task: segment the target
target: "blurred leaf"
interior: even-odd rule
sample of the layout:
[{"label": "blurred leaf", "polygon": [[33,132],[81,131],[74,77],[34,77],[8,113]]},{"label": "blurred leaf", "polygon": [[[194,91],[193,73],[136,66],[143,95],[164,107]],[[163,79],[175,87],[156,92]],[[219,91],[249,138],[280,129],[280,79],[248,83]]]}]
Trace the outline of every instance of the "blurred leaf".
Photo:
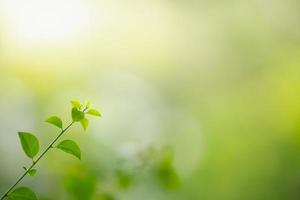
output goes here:
[{"label": "blurred leaf", "polygon": [[73,107],[72,110],[72,114],[71,112],[72,116],[72,120],[76,122],[77,122],[83,119],[84,117],[84,113],[81,111],[77,109],[79,108]]},{"label": "blurred leaf", "polygon": [[114,200],[115,199],[111,194],[107,193],[103,193],[101,194],[97,194],[95,198],[95,200]]},{"label": "blurred leaf", "polygon": [[175,170],[172,166],[160,166],[155,170],[160,182],[162,186],[168,189],[177,189],[179,187],[180,183],[180,181],[178,176]]},{"label": "blurred leaf", "polygon": [[28,173],[30,176],[34,176],[36,174],[37,170],[35,169],[30,169],[28,172]]},{"label": "blurred leaf", "polygon": [[52,116],[50,117],[45,121],[47,122],[58,127],[62,129],[62,120],[58,117],[56,116]]},{"label": "blurred leaf", "polygon": [[25,153],[28,157],[33,158],[39,151],[39,144],[38,140],[33,134],[26,132],[18,132],[21,143],[23,149]]},{"label": "blurred leaf", "polygon": [[130,173],[123,171],[125,170],[117,170],[116,173],[118,181],[118,184],[121,188],[126,189],[132,184],[133,180],[133,175],[129,174]]},{"label": "blurred leaf", "polygon": [[80,109],[83,105],[80,101],[76,100],[72,100],[70,101],[72,105],[72,106],[77,108]]},{"label": "blurred leaf", "polygon": [[93,116],[97,116],[101,117],[102,116],[100,112],[98,110],[94,109],[89,109],[86,114],[93,115]]},{"label": "blurred leaf", "polygon": [[26,187],[20,187],[18,188],[17,188],[12,192],[8,194],[8,199],[11,200],[36,200],[38,199],[34,192],[30,189]]},{"label": "blurred leaf", "polygon": [[81,151],[79,147],[74,141],[70,140],[65,140],[61,142],[55,147],[58,148],[64,151],[65,152],[73,155],[79,159],[81,159]]},{"label": "blurred leaf", "polygon": [[64,179],[64,184],[65,188],[69,195],[69,198],[66,199],[79,200],[91,200],[96,190],[97,184],[97,180],[95,176],[89,172],[89,170],[84,167],[80,167],[78,168],[73,165],[70,169],[65,172],[69,173],[67,175]]},{"label": "blurred leaf", "polygon": [[84,130],[86,130],[89,124],[89,123],[88,119],[84,118],[81,120],[80,121],[80,122]]},{"label": "blurred leaf", "polygon": [[180,179],[173,166],[174,156],[174,151],[172,147],[170,146],[164,146],[158,156],[154,169],[155,174],[158,178],[160,183],[164,188],[169,189],[177,189],[180,185]]},{"label": "blurred leaf", "polygon": [[161,165],[168,166],[172,165],[174,158],[174,151],[172,147],[170,146],[164,146],[161,151],[160,154],[160,158],[159,158],[161,163],[159,164]]}]

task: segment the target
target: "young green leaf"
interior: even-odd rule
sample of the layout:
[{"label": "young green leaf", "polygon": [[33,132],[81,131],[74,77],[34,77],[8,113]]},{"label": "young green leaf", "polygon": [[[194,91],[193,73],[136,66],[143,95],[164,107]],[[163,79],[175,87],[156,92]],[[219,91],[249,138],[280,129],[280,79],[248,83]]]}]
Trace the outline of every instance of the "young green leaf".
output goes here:
[{"label": "young green leaf", "polygon": [[81,120],[80,121],[80,122],[84,130],[86,130],[89,124],[89,123],[88,119],[84,118]]},{"label": "young green leaf", "polygon": [[8,194],[8,199],[11,200],[38,200],[37,196],[36,195],[30,188],[24,187],[20,187],[18,188],[17,188],[12,192]]},{"label": "young green leaf", "polygon": [[84,113],[81,111],[77,109],[79,108],[73,107],[72,110],[71,115],[72,113],[72,120],[75,122],[77,122],[83,119],[84,117]]},{"label": "young green leaf", "polygon": [[55,116],[52,116],[48,118],[45,122],[47,122],[62,129],[63,126],[62,121],[59,117]]},{"label": "young green leaf", "polygon": [[28,172],[28,173],[30,176],[34,176],[36,174],[37,170],[35,169],[30,169]]},{"label": "young green leaf", "polygon": [[87,114],[100,117],[102,116],[100,112],[98,110],[94,109],[90,109],[85,113]]},{"label": "young green leaf", "polygon": [[23,149],[25,153],[28,157],[33,159],[33,158],[39,151],[39,142],[37,138],[32,134],[27,132],[18,132],[21,143]]},{"label": "young green leaf", "polygon": [[86,103],[86,107],[88,110],[91,106],[91,103],[92,102],[88,101]]},{"label": "young green leaf", "polygon": [[64,151],[65,152],[73,155],[79,159],[81,159],[81,151],[79,147],[74,141],[70,140],[65,140],[61,142],[55,147],[58,148]]},{"label": "young green leaf", "polygon": [[26,171],[27,171],[27,169],[24,165],[22,168]]},{"label": "young green leaf", "polygon": [[71,102],[72,106],[77,108],[80,109],[83,105],[80,101],[76,100],[71,100]]}]

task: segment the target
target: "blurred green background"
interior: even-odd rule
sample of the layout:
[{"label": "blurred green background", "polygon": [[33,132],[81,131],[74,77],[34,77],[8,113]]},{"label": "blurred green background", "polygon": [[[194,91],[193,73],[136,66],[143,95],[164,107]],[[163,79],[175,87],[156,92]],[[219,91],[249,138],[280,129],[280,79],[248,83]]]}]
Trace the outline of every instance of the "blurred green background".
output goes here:
[{"label": "blurred green background", "polygon": [[224,1],[184,0],[130,0],[126,1],[116,0],[44,0],[0,0],[0,159],[0,193],[4,193],[22,172],[22,166],[30,164],[21,149],[17,131],[33,131],[41,141],[42,149],[56,136],[58,130],[44,123],[44,119],[50,115],[60,115],[66,123],[70,121],[70,99],[89,100],[103,113],[103,118],[91,120],[89,129],[85,133],[79,125],[73,128],[66,137],[76,139],[81,146],[83,158],[81,162],[63,153],[53,150],[39,164],[36,178],[27,177],[20,185],[31,186],[42,199],[62,199],[183,200],[187,199],[194,200],[292,200],[300,199],[300,2],[296,0],[230,0]]}]

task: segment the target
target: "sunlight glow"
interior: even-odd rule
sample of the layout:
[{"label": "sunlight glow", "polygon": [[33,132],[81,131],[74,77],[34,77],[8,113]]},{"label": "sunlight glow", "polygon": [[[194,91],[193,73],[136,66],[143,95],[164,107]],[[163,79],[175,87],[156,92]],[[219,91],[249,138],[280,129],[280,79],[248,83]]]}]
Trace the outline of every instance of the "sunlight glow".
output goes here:
[{"label": "sunlight glow", "polygon": [[80,0],[47,0],[43,1],[35,0],[29,0],[25,1],[21,0],[7,0],[4,4],[4,18],[8,27],[9,35],[19,42],[40,43],[48,42],[52,43],[55,42],[68,41],[76,39],[88,31],[91,20],[91,17],[87,3]]}]

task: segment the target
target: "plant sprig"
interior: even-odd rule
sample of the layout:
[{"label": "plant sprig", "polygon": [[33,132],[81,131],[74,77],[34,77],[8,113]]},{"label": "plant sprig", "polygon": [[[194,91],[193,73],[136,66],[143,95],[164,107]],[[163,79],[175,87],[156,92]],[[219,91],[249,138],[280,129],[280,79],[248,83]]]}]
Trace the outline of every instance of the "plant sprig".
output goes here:
[{"label": "plant sprig", "polygon": [[98,110],[91,108],[91,104],[89,101],[84,104],[77,100],[71,100],[72,107],[71,112],[72,121],[63,129],[63,123],[61,119],[56,116],[52,116],[46,119],[45,122],[49,123],[61,129],[61,131],[58,135],[39,156],[35,159],[36,156],[39,152],[39,141],[35,135],[29,132],[20,132],[18,133],[22,148],[25,154],[32,160],[32,164],[28,167],[22,166],[25,171],[17,180],[7,191],[1,198],[0,200],[7,198],[10,200],[20,200],[24,199],[29,200],[38,200],[37,196],[30,188],[26,187],[21,187],[15,188],[22,179],[28,174],[31,176],[35,175],[38,170],[33,167],[38,163],[51,148],[57,148],[78,158],[81,159],[81,152],[80,148],[77,143],[72,140],[64,140],[56,145],[56,143],[61,137],[74,123],[79,122],[82,126],[85,131],[89,125],[89,121],[86,117],[86,115],[90,115],[100,117],[102,116]]}]

